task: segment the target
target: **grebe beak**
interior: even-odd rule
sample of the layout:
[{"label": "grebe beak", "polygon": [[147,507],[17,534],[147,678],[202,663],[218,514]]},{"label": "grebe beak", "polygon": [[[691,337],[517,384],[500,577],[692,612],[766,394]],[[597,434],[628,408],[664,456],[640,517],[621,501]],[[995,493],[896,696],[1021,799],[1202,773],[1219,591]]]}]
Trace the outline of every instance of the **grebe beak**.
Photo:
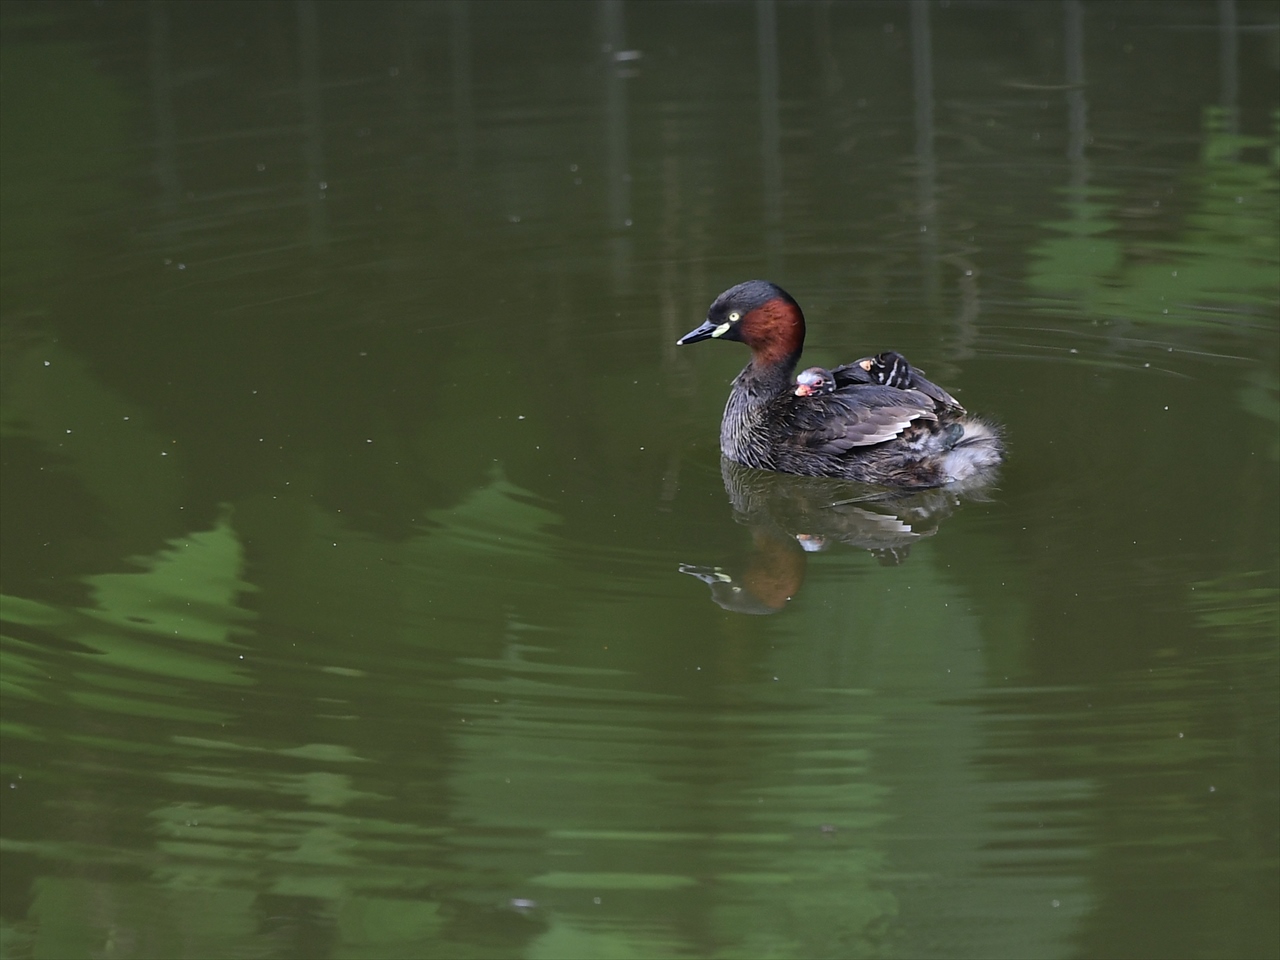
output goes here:
[{"label": "grebe beak", "polygon": [[702,324],[679,339],[676,345],[683,345],[698,342],[718,336],[725,331],[721,327],[727,328],[727,324],[716,324],[707,319]]}]

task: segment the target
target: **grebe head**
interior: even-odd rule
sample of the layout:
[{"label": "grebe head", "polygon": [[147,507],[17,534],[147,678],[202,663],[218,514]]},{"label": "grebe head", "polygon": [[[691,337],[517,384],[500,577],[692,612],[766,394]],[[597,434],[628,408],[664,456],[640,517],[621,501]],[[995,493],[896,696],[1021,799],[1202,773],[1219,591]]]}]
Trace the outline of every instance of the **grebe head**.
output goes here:
[{"label": "grebe head", "polygon": [[713,338],[743,342],[751,347],[755,365],[793,364],[802,350],[805,332],[804,318],[799,306],[791,296],[775,284],[759,279],[735,285],[718,296],[709,309],[706,321],[676,342],[682,345]]}]

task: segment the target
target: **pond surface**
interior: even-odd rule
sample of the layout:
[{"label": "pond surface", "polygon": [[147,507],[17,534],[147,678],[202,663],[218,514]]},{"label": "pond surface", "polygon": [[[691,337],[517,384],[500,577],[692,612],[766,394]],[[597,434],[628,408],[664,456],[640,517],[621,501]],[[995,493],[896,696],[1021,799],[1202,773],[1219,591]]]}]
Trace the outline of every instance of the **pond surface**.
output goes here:
[{"label": "pond surface", "polygon": [[[1280,15],[1272,3],[602,3],[5,5],[1,13],[3,408],[3,802],[0,949],[5,957],[1267,957],[1280,952]],[[806,308],[809,363],[832,365],[892,347],[1006,431],[1009,459],[995,486],[902,498],[722,468],[716,437],[728,383],[747,358],[738,344],[674,345],[725,287],[756,276],[782,283]]]}]

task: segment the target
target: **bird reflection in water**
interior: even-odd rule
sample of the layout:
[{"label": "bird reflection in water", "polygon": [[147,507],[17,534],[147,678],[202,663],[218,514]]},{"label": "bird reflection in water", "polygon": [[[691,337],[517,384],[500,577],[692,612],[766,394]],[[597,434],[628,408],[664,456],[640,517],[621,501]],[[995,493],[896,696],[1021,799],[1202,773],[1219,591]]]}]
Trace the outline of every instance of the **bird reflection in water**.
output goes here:
[{"label": "bird reflection in water", "polygon": [[994,479],[990,474],[968,483],[908,492],[823,478],[803,477],[753,469],[722,458],[722,475],[736,521],[751,528],[751,549],[743,560],[725,567],[681,564],[679,570],[709,584],[714,602],[728,611],[762,616],[779,611],[798,594],[804,579],[809,553],[824,551],[839,543],[867,550],[883,565],[892,566],[907,561],[913,543],[936,534],[942,522],[965,500],[989,501]]}]

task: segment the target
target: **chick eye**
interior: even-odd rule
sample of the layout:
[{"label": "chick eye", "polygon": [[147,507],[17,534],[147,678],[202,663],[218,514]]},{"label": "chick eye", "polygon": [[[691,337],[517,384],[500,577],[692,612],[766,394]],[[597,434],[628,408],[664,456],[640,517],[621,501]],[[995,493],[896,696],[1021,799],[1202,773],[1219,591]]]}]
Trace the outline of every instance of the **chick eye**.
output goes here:
[{"label": "chick eye", "polygon": [[735,310],[728,315],[728,320],[731,322],[738,322],[741,318],[741,314]]}]

